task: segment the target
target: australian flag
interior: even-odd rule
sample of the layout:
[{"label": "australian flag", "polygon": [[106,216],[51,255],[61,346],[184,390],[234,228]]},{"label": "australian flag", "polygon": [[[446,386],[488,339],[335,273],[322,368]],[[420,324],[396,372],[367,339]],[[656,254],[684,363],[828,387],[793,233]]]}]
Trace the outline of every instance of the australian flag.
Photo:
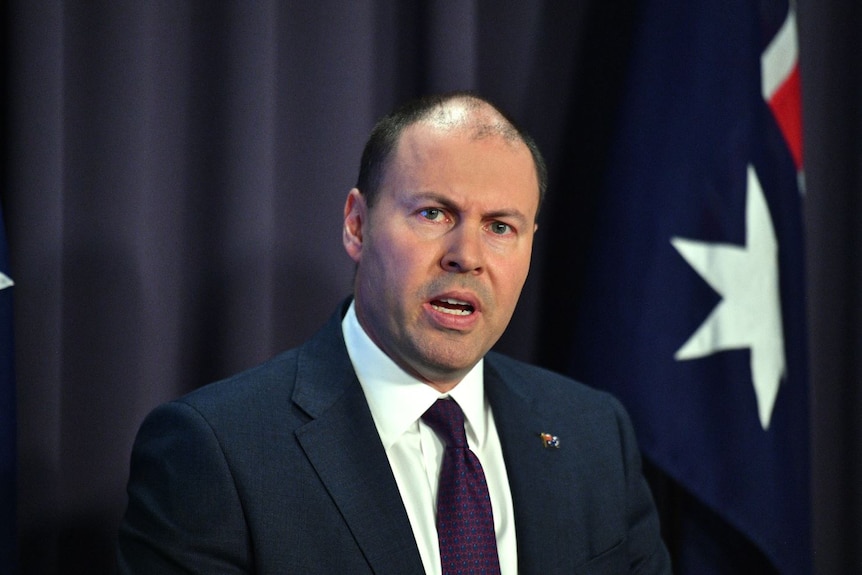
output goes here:
[{"label": "australian flag", "polygon": [[642,1],[608,168],[596,209],[593,235],[578,302],[569,366],[571,375],[619,396],[631,413],[645,458],[684,494],[686,503],[671,507],[666,534],[679,573],[811,573],[808,400],[801,205],[803,194],[800,98],[795,15],[789,3],[771,0],[684,1]]},{"label": "australian flag", "polygon": [[15,573],[17,568],[16,525],[16,400],[13,361],[12,289],[13,283],[9,276],[9,265],[8,254],[5,243],[5,229],[0,211],[0,573]]}]

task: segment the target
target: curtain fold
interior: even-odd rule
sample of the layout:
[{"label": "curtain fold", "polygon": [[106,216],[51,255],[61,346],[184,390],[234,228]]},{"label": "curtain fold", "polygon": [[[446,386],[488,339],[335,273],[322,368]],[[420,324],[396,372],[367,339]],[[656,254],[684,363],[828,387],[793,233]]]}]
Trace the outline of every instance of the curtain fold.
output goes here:
[{"label": "curtain fold", "polygon": [[[159,2],[8,2],[1,5],[4,56],[2,201],[15,290],[19,467],[18,507],[22,573],[111,572],[116,528],[123,509],[130,448],[141,419],[156,404],[252,365],[309,337],[351,290],[352,264],[340,245],[343,201],[356,177],[362,146],[375,120],[405,98],[431,91],[472,88],[498,102],[534,135],[548,158],[552,187],[540,225],[532,272],[510,329],[498,348],[524,360],[543,361],[543,342],[558,326],[539,311],[543,284],[578,277],[570,262],[550,259],[549,226],[588,225],[592,187],[599,181],[638,2],[517,2],[360,0],[354,1]],[[858,530],[862,515],[858,492],[860,382],[860,272],[859,197],[862,186],[859,42],[862,14],[852,1],[800,2],[799,15],[806,120],[811,289],[815,462],[817,564],[823,574],[862,569]],[[582,210],[569,220],[546,215],[553,209]],[[554,187],[577,179],[576,189]]]}]

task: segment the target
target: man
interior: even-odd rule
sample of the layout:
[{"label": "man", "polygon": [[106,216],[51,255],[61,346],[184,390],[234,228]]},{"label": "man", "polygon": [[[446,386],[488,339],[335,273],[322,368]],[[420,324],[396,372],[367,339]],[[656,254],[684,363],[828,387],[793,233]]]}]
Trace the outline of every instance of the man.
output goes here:
[{"label": "man", "polygon": [[[377,124],[364,152],[357,186],[347,194],[342,241],[356,265],[354,294],[312,340],[256,368],[157,408],[144,422],[133,450],[128,507],[119,535],[119,564],[121,573],[207,573],[394,574],[499,572],[503,574],[606,573],[670,573],[669,563],[628,417],[615,399],[562,377],[490,352],[510,320],[528,272],[538,210],[547,175],[536,144],[490,103],[470,94],[458,93],[415,100]],[[449,515],[453,492],[470,490],[470,517]],[[442,429],[437,407],[454,417],[453,433],[466,434],[466,446]],[[482,544],[461,545],[450,525],[475,531]],[[469,473],[469,488],[459,482]]]}]

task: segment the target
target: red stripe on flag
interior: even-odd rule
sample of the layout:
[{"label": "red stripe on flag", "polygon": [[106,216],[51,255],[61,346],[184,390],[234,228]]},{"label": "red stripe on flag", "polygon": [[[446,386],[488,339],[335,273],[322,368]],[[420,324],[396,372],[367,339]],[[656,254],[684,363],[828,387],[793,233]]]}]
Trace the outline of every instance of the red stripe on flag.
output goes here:
[{"label": "red stripe on flag", "polygon": [[788,146],[798,171],[802,169],[802,128],[800,74],[798,65],[795,65],[791,73],[769,100],[769,105],[775,117]]}]

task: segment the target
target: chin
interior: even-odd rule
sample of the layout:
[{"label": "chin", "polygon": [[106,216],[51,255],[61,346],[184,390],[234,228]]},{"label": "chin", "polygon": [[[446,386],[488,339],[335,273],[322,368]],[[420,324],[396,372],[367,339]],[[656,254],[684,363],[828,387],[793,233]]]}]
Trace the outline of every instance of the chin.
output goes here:
[{"label": "chin", "polygon": [[478,355],[474,353],[468,354],[463,354],[463,348],[455,351],[462,353],[433,354],[426,356],[425,363],[431,371],[439,374],[452,376],[458,374],[462,376],[472,369],[485,354]]}]

